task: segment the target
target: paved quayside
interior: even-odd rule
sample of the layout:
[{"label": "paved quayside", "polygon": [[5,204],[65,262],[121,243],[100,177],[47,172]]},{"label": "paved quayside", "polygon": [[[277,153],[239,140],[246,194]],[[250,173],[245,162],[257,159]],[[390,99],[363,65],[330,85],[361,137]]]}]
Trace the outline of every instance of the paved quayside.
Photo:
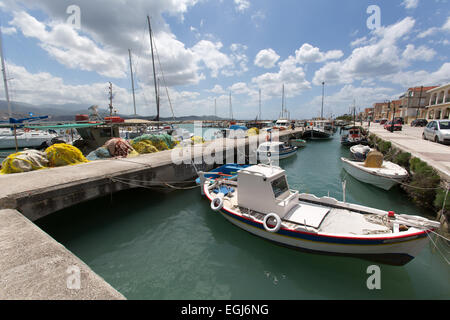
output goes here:
[{"label": "paved quayside", "polygon": [[[118,292],[93,271],[84,263],[64,247],[53,239],[16,210],[6,209],[0,211],[0,250],[1,254],[0,265],[0,300],[11,299],[96,299],[125,299],[123,295]],[[79,280],[71,281],[73,276],[77,277],[77,273],[80,275]]]},{"label": "paved quayside", "polygon": [[402,131],[391,132],[383,128],[382,125],[372,123],[369,128],[370,132],[377,135],[380,138],[384,140],[389,141],[396,147],[405,152],[409,152],[413,156],[418,158],[434,168],[442,178],[448,182],[450,182],[450,146],[428,141],[422,139],[422,133],[424,129],[419,127],[411,127],[408,125],[404,125]]}]

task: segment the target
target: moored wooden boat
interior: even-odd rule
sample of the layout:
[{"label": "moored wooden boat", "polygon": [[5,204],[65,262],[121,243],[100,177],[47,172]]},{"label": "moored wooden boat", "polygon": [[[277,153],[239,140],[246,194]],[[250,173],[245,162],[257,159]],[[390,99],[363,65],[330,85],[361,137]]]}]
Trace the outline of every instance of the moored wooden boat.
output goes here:
[{"label": "moored wooden boat", "polygon": [[350,160],[342,157],[341,160],[345,171],[358,180],[386,190],[390,190],[394,186],[402,182],[408,177],[408,173],[405,169],[394,163],[382,160],[381,166],[367,166],[367,160],[364,162]]},{"label": "moored wooden boat", "polygon": [[354,204],[342,202],[330,197],[319,198],[309,194],[302,194],[289,188],[284,169],[277,167],[260,164],[240,169],[232,177],[208,177],[206,173],[200,173],[200,182],[202,186],[202,192],[211,204],[212,210],[216,211],[233,224],[257,236],[291,248],[325,254],[354,256],[394,265],[403,265],[412,260],[422,249],[428,241],[427,234],[440,226],[439,222],[435,222],[418,216],[398,215],[394,213]]}]

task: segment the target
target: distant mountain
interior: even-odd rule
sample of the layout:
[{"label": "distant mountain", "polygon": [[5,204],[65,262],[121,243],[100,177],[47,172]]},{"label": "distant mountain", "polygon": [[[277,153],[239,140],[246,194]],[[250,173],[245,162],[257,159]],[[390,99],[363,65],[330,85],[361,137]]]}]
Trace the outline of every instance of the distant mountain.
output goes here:
[{"label": "distant mountain", "polygon": [[[11,105],[12,113],[12,117],[17,118],[22,118],[29,117],[30,111],[35,116],[41,116],[48,115],[50,121],[73,121],[76,114],[89,114],[88,108],[91,107],[83,104],[72,104],[56,105],[58,104],[36,106],[31,104],[19,102],[12,102]],[[206,116],[187,116],[175,117],[175,121],[185,121],[206,120],[210,121],[215,120],[220,121],[225,119],[218,117],[204,115]],[[0,100],[0,120],[9,120],[7,102],[3,100]],[[154,116],[126,115],[120,114],[116,115],[126,119],[138,118],[141,119],[152,120],[156,117]],[[99,109],[99,114],[104,117],[109,115],[109,110],[105,109]],[[160,117],[160,121],[172,121],[173,117]]]}]

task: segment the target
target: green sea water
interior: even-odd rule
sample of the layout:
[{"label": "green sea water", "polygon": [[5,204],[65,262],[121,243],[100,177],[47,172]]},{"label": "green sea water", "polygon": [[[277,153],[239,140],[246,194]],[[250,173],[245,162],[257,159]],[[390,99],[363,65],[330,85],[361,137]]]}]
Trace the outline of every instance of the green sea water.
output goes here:
[{"label": "green sea water", "polygon": [[[389,266],[355,258],[320,255],[300,252],[275,245],[241,230],[210,209],[209,203],[202,197],[199,189],[165,193],[144,189],[135,189],[87,202],[55,213],[38,221],[39,226],[81,259],[128,299],[450,299],[450,268],[438,250],[430,243],[414,260],[402,267]],[[323,196],[328,195],[342,200],[341,180],[347,180],[346,201],[403,213],[423,215],[434,214],[415,207],[397,186],[388,192],[360,182],[345,174],[339,157],[349,155],[348,148],[341,147],[338,133],[332,140],[308,142],[307,146],[292,157],[282,161],[280,165],[287,171],[290,188]],[[380,267],[381,289],[368,290],[367,282],[370,275],[366,268],[375,264]],[[438,241],[440,250],[448,259],[450,250],[448,244]]]}]

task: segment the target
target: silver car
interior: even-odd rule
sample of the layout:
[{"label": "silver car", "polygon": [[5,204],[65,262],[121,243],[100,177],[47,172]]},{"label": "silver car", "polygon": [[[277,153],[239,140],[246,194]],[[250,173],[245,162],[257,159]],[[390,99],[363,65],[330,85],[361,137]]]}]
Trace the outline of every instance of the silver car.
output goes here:
[{"label": "silver car", "polygon": [[431,140],[436,142],[439,143],[450,144],[450,120],[431,120],[424,129],[423,136],[422,134],[423,139],[427,140]]}]

